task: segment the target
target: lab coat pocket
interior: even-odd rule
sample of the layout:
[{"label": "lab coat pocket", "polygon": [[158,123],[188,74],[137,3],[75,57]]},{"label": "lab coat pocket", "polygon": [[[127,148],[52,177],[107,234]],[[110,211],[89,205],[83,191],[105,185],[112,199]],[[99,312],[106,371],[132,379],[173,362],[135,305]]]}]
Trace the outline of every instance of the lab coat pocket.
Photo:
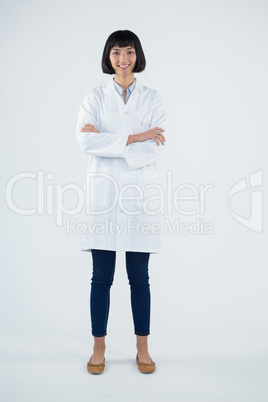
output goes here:
[{"label": "lab coat pocket", "polygon": [[138,114],[131,114],[129,115],[130,131],[131,133],[136,134],[146,131],[148,131],[150,128],[151,114],[146,114],[142,115]]},{"label": "lab coat pocket", "polygon": [[138,205],[140,210],[147,215],[153,215],[157,214],[160,207],[161,201],[160,197],[161,195],[161,191],[159,181],[159,176],[157,171],[148,171],[140,175],[138,182],[140,188],[141,188],[143,195],[142,201],[139,201]]},{"label": "lab coat pocket", "polygon": [[151,114],[148,114],[144,115],[141,125],[141,132],[144,132],[150,130],[151,126],[151,120],[152,116]]},{"label": "lab coat pocket", "polygon": [[133,171],[121,172],[120,175],[120,182],[119,189],[120,187],[119,198],[119,209],[120,213],[124,213],[131,216],[134,215],[139,214],[137,207],[137,197],[140,197],[140,194],[137,181],[137,173],[134,169]]},{"label": "lab coat pocket", "polygon": [[94,212],[100,212],[98,213],[104,212],[108,209],[111,201],[112,194],[113,194],[111,186],[111,181],[106,171],[99,172],[87,172],[86,185],[86,207],[87,213]]},{"label": "lab coat pocket", "polygon": [[119,206],[120,212],[130,215],[154,215],[159,207],[159,199],[158,176],[158,172],[154,171],[145,171],[142,169],[139,171],[137,170],[121,173],[120,180],[120,201]]}]

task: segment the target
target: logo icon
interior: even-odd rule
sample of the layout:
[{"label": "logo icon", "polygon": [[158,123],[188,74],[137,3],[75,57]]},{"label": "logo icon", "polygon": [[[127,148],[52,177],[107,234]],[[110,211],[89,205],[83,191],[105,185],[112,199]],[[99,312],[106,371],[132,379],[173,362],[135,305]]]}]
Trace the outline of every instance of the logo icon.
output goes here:
[{"label": "logo icon", "polygon": [[263,170],[259,170],[249,175],[249,179],[250,187],[249,185],[250,195],[250,218],[248,219],[234,212],[231,207],[230,203],[231,197],[240,192],[248,189],[246,179],[244,178],[239,181],[229,190],[227,202],[228,206],[228,210],[231,216],[238,222],[244,226],[256,232],[261,232],[263,228],[263,189],[256,189],[263,185]]}]

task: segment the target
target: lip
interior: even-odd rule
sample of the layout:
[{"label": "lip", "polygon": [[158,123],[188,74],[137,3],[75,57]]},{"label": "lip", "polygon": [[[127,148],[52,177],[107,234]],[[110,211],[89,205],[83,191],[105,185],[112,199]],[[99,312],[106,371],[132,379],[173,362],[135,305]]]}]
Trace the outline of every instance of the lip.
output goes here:
[{"label": "lip", "polygon": [[124,67],[122,67],[119,65],[118,64],[119,68],[124,69],[128,68],[130,65],[131,64],[127,65]]}]

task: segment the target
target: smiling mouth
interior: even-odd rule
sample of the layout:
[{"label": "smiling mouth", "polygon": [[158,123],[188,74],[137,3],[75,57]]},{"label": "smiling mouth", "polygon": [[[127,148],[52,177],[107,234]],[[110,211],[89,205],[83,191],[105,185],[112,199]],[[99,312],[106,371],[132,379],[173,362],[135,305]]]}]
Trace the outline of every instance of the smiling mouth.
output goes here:
[{"label": "smiling mouth", "polygon": [[121,68],[126,68],[130,65],[117,65]]}]

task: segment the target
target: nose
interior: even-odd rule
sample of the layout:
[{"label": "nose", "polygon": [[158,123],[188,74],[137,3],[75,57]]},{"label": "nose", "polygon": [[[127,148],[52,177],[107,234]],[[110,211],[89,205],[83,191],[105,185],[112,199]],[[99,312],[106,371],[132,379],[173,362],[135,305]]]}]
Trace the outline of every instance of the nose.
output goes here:
[{"label": "nose", "polygon": [[127,58],[125,56],[121,55],[120,55],[119,59],[120,63],[124,64],[123,63],[129,64],[128,63]]}]

